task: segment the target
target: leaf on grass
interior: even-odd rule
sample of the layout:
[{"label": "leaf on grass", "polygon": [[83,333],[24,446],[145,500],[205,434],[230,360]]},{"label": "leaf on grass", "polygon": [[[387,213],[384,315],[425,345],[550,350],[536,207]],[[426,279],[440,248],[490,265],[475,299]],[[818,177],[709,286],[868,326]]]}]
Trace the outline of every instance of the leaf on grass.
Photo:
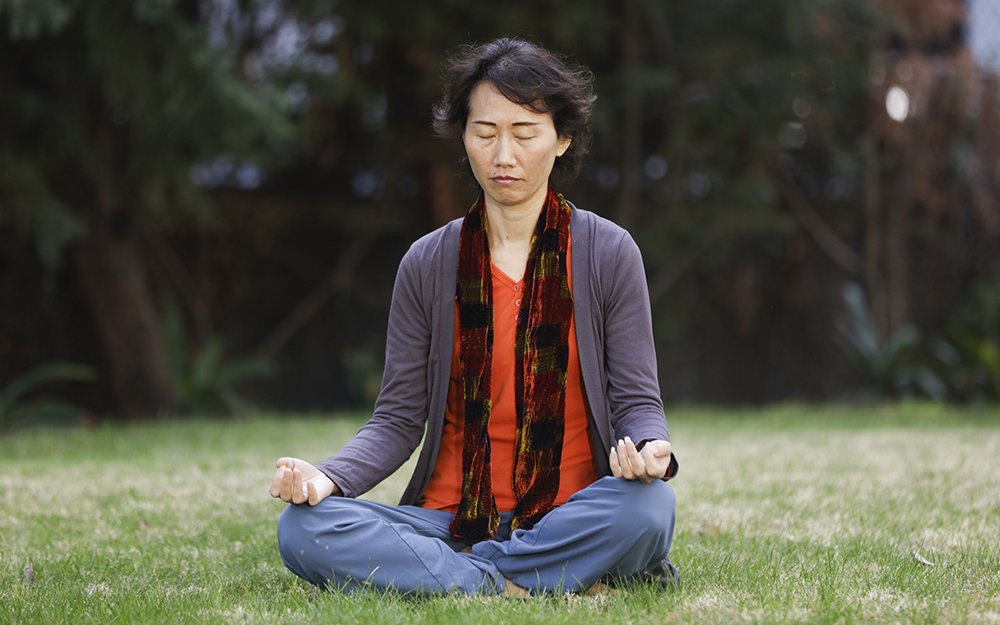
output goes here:
[{"label": "leaf on grass", "polygon": [[33,570],[33,566],[29,560],[25,566],[23,570],[23,581],[24,585],[29,585],[38,581]]},{"label": "leaf on grass", "polygon": [[935,566],[935,563],[932,562],[923,557],[919,552],[915,550],[913,554],[915,558],[919,563],[929,566]]},{"label": "leaf on grass", "polygon": [[714,524],[706,523],[699,528],[698,533],[699,536],[706,538],[712,541],[718,540],[721,534],[720,528]]}]

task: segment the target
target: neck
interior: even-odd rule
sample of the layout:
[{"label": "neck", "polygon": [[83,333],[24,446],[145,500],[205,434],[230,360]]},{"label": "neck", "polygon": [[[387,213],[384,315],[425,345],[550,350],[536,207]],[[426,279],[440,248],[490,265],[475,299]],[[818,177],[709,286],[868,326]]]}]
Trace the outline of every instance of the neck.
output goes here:
[{"label": "neck", "polygon": [[529,245],[547,196],[543,195],[539,200],[511,207],[495,205],[487,199],[486,204],[486,210],[489,222],[489,242],[491,250],[497,250],[507,247],[525,247]]}]

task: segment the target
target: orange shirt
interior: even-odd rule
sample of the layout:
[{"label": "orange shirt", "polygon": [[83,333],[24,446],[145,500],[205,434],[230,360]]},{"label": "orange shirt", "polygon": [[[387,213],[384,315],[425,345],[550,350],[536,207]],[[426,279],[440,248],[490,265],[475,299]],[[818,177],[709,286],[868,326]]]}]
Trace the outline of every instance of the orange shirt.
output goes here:
[{"label": "orange shirt", "polygon": [[[491,450],[492,486],[498,512],[512,511],[516,503],[513,493],[513,472],[516,426],[514,380],[515,353],[514,340],[523,279],[517,283],[492,265],[494,320],[494,337],[492,367],[492,408],[489,427]],[[464,406],[460,374],[459,325],[456,302],[455,336],[445,420],[439,452],[430,481],[424,493],[424,507],[456,513],[461,499],[463,438],[464,434]],[[573,494],[597,480],[589,436],[589,422],[584,398],[574,324],[572,320],[570,326],[564,436],[560,474],[560,486],[554,505],[561,505]],[[568,278],[572,286],[571,256],[572,245],[570,240],[567,254]]]}]

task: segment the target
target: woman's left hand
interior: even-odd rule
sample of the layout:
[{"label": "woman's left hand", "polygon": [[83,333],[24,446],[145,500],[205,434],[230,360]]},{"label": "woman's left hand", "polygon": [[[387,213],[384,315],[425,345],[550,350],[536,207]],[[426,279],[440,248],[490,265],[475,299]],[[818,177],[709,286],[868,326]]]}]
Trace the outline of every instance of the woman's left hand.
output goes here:
[{"label": "woman's left hand", "polygon": [[615,477],[631,480],[639,480],[647,483],[664,478],[670,465],[672,451],[670,442],[663,440],[657,440],[647,441],[640,453],[630,438],[626,436],[624,440],[619,440],[617,447],[612,448],[609,459],[612,472]]}]

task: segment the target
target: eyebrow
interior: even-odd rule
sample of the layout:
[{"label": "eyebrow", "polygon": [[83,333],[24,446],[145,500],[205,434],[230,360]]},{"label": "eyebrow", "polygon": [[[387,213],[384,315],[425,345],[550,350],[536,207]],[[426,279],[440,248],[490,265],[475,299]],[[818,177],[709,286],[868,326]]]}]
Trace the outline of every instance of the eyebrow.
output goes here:
[{"label": "eyebrow", "polygon": [[[477,120],[470,122],[470,125],[482,125],[495,127],[498,125],[494,122]],[[522,121],[520,122],[515,122],[511,125],[516,126],[536,126],[541,125],[540,122]]]}]

